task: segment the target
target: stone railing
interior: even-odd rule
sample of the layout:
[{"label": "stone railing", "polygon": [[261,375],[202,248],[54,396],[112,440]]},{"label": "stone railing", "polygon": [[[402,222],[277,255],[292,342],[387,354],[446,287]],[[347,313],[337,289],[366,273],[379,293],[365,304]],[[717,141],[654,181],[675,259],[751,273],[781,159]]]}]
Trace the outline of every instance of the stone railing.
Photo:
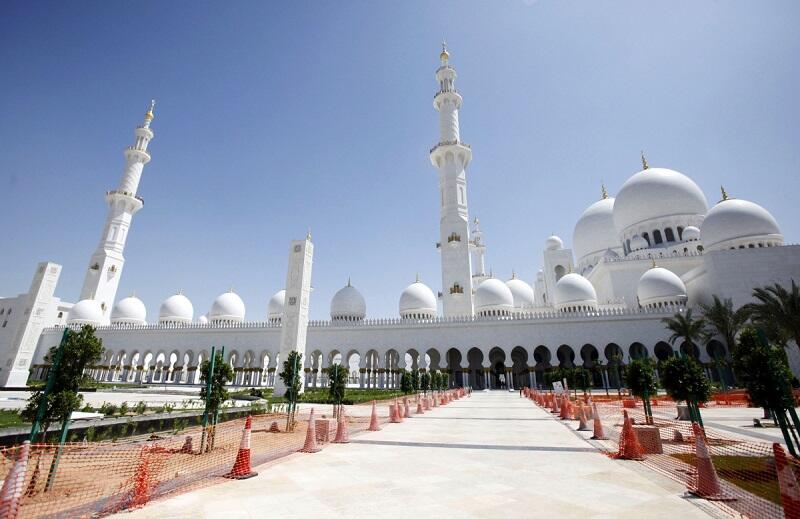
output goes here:
[{"label": "stone railing", "polygon": [[[650,316],[659,317],[669,316],[679,312],[684,312],[686,307],[682,305],[666,305],[659,308],[602,308],[592,311],[559,311],[551,308],[543,309],[532,309],[506,316],[438,317],[426,319],[388,318],[365,319],[356,321],[328,320],[311,320],[308,324],[308,328],[357,328],[380,327],[408,327],[459,324],[491,323],[501,321],[514,322],[563,321],[579,319],[588,320],[599,320],[618,317],[646,318]],[[139,325],[131,324],[114,324],[95,327],[99,331],[191,330],[232,330],[255,329],[280,329],[282,324],[266,321],[252,321],[252,322],[178,323],[164,323]],[[65,324],[46,329],[57,330],[63,329]],[[75,329],[80,325],[65,325]]]}]

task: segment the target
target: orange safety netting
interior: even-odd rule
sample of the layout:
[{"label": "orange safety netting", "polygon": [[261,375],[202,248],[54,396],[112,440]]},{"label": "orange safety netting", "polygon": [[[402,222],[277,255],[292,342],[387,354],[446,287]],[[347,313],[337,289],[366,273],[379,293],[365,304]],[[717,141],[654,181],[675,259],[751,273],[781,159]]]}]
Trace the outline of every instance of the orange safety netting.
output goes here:
[{"label": "orange safety netting", "polygon": [[[143,505],[152,499],[222,481],[227,477],[239,479],[253,475],[252,467],[301,451],[313,452],[309,441],[319,447],[329,442],[346,443],[350,435],[370,429],[377,430],[389,422],[389,402],[348,407],[345,415],[334,419],[330,405],[315,405],[313,435],[309,430],[309,411],[297,412],[294,430],[286,432],[287,418],[285,413],[259,415],[228,421],[209,428],[193,427],[175,434],[163,433],[95,443],[67,443],[59,450],[57,445],[45,444],[24,445],[0,449],[0,475],[5,481],[0,497],[0,517],[96,517]],[[399,398],[395,412],[406,405]],[[420,406],[428,410],[430,403],[422,401]],[[203,438],[207,452],[200,453]],[[408,404],[417,406],[413,396]]]},{"label": "orange safety netting", "polygon": [[[637,459],[647,466],[684,484],[689,492],[713,502],[727,512],[747,517],[760,518],[782,517],[800,519],[800,462],[789,455],[781,444],[753,439],[748,436],[724,432],[711,426],[703,428],[688,421],[678,420],[678,406],[673,402],[660,398],[652,405],[653,415],[652,420],[646,420],[641,400],[630,397],[607,397],[603,395],[591,397],[597,414],[592,416],[596,431],[601,430],[608,440],[600,442],[608,455],[618,459]],[[553,398],[541,392],[531,392],[530,399],[546,409]],[[720,405],[744,405],[732,391],[720,398]],[[585,398],[581,397],[572,402],[583,402]]]}]

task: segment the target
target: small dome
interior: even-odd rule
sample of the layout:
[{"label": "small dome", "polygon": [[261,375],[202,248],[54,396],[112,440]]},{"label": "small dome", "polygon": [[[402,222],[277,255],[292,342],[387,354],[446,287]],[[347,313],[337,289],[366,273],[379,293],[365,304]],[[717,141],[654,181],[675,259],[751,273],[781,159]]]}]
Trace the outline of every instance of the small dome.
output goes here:
[{"label": "small dome", "polygon": [[146,324],[146,309],[144,303],[138,298],[134,296],[130,296],[118,301],[112,310],[111,319],[111,324],[132,324],[141,325]]},{"label": "small dome", "polygon": [[620,254],[616,251],[611,249],[607,249],[602,256],[606,259],[616,259],[620,257]]},{"label": "small dome", "polygon": [[245,317],[245,305],[241,298],[234,291],[229,291],[217,297],[214,301],[208,315],[209,322],[243,322]]},{"label": "small dome", "polygon": [[555,287],[555,299],[556,307],[560,310],[572,310],[597,309],[597,297],[596,292],[591,282],[584,277],[576,273],[569,273],[560,278]]},{"label": "small dome", "polygon": [[198,322],[201,324],[207,324],[209,321],[207,315],[202,315],[198,318]]},{"label": "small dome", "polygon": [[676,171],[664,168],[648,168],[633,175],[624,183],[616,197],[613,208],[613,219],[618,234],[623,235],[628,228],[653,219],[684,216],[701,217],[707,212],[707,202],[701,189],[688,177]]},{"label": "small dome", "polygon": [[684,304],[687,298],[687,293],[685,285],[679,276],[666,268],[658,267],[653,267],[645,272],[639,279],[637,287],[637,293],[639,304],[643,307],[651,307],[666,304]]},{"label": "small dome", "polygon": [[542,281],[544,278],[544,273],[542,269],[539,269],[537,273],[537,279],[538,281]]},{"label": "small dome", "polygon": [[558,250],[563,248],[563,240],[559,237],[555,235],[552,235],[546,239],[545,246],[546,250]]},{"label": "small dome", "polygon": [[759,205],[749,201],[729,198],[721,201],[710,210],[701,227],[701,240],[706,250],[717,250],[750,245],[756,246],[779,245],[783,243],[783,237],[775,219],[768,211]]},{"label": "small dome", "polygon": [[512,278],[505,283],[512,293],[514,308],[518,310],[533,307],[535,303],[534,290],[527,282],[512,276]]},{"label": "small dome", "polygon": [[267,321],[279,321],[282,319],[284,312],[285,298],[286,290],[281,290],[277,292],[269,299],[267,313]]},{"label": "small dome", "polygon": [[75,304],[70,310],[68,316],[67,323],[81,325],[86,324],[94,326],[98,326],[102,324],[104,320],[103,315],[103,311],[99,302],[91,299],[84,299]]},{"label": "small dome", "polygon": [[399,313],[402,318],[431,318],[436,316],[437,310],[437,300],[432,290],[425,284],[418,280],[406,287],[401,294],[399,302]]},{"label": "small dome", "polygon": [[364,297],[356,288],[352,286],[348,279],[348,284],[344,287],[337,291],[331,301],[330,310],[331,320],[363,320],[366,315],[366,305]]},{"label": "small dome", "polygon": [[576,223],[573,235],[573,247],[578,263],[591,262],[592,258],[600,255],[607,250],[622,249],[614,223],[613,214],[614,198],[604,198],[592,204],[585,210]]},{"label": "small dome", "polygon": [[475,292],[475,312],[480,315],[509,315],[514,307],[514,298],[511,290],[507,284],[496,278],[488,278],[480,284]]},{"label": "small dome", "polygon": [[687,226],[682,233],[682,237],[684,241],[695,241],[700,240],[701,233],[699,228],[695,226]]},{"label": "small dome", "polygon": [[649,248],[648,242],[642,237],[637,234],[633,236],[630,242],[630,247],[631,251],[636,251]]},{"label": "small dome", "polygon": [[190,323],[193,318],[193,306],[190,300],[181,293],[168,297],[162,304],[159,311],[159,323]]}]

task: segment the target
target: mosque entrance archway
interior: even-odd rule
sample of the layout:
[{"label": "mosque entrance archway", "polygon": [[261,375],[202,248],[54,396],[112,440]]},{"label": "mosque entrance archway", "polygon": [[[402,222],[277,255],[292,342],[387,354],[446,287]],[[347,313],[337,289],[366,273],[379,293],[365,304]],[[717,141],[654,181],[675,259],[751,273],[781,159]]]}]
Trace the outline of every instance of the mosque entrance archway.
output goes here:
[{"label": "mosque entrance archway", "polygon": [[490,350],[489,355],[489,359],[491,367],[491,372],[490,383],[491,389],[504,389],[507,385],[505,364],[506,358],[505,353],[501,348],[495,347]]},{"label": "mosque entrance archway", "polygon": [[471,386],[476,389],[486,389],[486,383],[483,369],[483,363],[484,357],[482,351],[478,348],[472,348],[467,352],[467,357],[469,365],[470,380],[468,381]]},{"label": "mosque entrance archway", "polygon": [[523,347],[519,346],[512,349],[511,353],[513,380],[513,387],[516,388],[526,387],[530,386],[528,367],[528,353]]},{"label": "mosque entrance archway", "polygon": [[462,378],[463,380],[461,366],[462,356],[460,351],[455,348],[450,348],[447,352],[447,366],[449,374],[448,378],[449,382],[449,387],[457,387],[463,385]]}]

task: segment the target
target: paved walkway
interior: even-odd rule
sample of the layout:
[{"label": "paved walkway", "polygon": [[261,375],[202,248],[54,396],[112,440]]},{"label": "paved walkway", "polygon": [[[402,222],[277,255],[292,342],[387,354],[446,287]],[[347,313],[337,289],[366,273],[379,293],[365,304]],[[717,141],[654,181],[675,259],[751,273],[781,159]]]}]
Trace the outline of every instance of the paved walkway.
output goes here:
[{"label": "paved walkway", "polygon": [[683,487],[634,462],[612,460],[600,454],[579,435],[514,392],[478,393],[377,432],[356,435],[349,445],[328,445],[318,454],[297,454],[257,469],[260,476],[245,481],[229,481],[153,503],[127,516],[141,518],[225,517],[230,518],[283,517],[452,517],[465,518],[540,517],[677,518],[708,517],[703,510],[712,510],[705,501],[685,498]]}]

